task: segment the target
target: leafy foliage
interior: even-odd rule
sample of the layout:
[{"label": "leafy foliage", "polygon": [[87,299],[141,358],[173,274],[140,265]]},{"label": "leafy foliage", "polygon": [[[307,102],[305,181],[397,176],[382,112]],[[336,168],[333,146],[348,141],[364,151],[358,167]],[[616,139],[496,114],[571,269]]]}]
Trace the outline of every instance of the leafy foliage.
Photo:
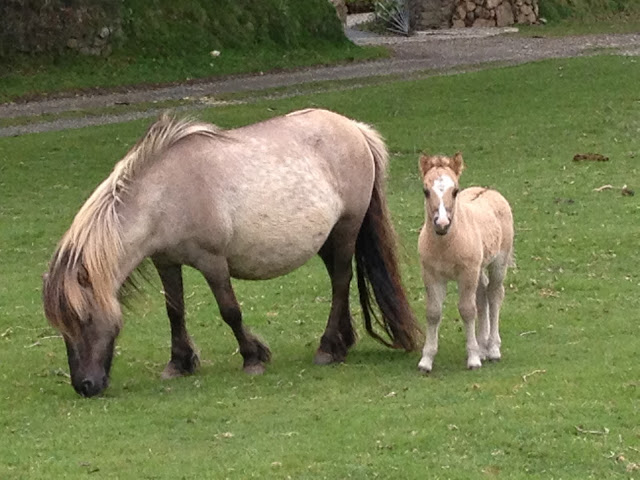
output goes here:
[{"label": "leafy foliage", "polygon": [[163,56],[178,55],[201,49],[248,48],[261,45],[295,48],[323,42],[341,43],[346,42],[341,25],[331,4],[325,0],[262,0],[258,2],[251,0],[193,0],[177,2],[170,0],[125,0],[123,26],[126,39],[123,47],[126,51]]}]

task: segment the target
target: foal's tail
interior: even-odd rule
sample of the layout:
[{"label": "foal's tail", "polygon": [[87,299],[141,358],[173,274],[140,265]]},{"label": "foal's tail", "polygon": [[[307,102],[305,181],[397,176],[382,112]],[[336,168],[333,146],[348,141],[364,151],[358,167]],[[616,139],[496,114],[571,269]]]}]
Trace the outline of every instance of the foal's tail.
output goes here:
[{"label": "foal's tail", "polygon": [[[414,315],[409,305],[400,277],[398,262],[396,256],[396,234],[392,225],[386,201],[384,182],[388,156],[385,144],[378,133],[366,125],[358,123],[359,128],[364,136],[375,161],[375,180],[370,203],[357,238],[355,252],[357,279],[360,300],[367,333],[382,343],[393,348],[402,348],[408,351],[415,350],[421,333]],[[390,340],[390,343],[374,330],[374,321],[382,328]],[[373,309],[373,298],[378,306],[380,314],[378,318]]]}]

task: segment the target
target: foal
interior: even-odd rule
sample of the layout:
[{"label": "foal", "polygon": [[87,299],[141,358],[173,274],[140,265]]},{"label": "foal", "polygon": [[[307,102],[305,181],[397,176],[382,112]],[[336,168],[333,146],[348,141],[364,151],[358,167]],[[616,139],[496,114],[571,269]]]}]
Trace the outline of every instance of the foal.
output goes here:
[{"label": "foal", "polygon": [[[419,161],[425,197],[425,221],[419,237],[418,247],[421,260],[422,275],[427,294],[427,331],[426,340],[418,367],[420,371],[427,373],[431,371],[438,346],[438,333],[448,280],[454,280],[458,283],[459,297],[458,308],[466,328],[467,368],[472,369],[480,368],[482,359],[500,360],[499,311],[504,295],[503,283],[508,265],[513,266],[513,242],[514,234],[512,213],[508,202],[499,192],[485,188],[473,187],[459,191],[458,180],[464,168],[462,154],[456,153],[454,157],[422,155]],[[477,316],[479,320],[478,337],[476,339],[475,322]]]}]

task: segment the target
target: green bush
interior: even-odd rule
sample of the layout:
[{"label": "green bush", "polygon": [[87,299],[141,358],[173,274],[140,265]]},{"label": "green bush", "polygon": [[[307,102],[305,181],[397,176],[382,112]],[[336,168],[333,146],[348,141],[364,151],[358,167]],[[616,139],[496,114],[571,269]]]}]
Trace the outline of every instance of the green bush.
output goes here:
[{"label": "green bush", "polygon": [[[108,48],[99,49],[99,55],[107,55],[111,50],[131,56],[149,56],[155,58],[190,55],[214,50],[233,49],[254,51],[255,47],[290,49],[312,48],[320,44],[337,45],[347,42],[333,6],[326,0],[65,0],[2,0],[0,4],[0,58],[7,60],[20,55],[55,58],[74,56],[80,48],[70,48],[70,42],[77,40],[96,51],[94,40],[105,27],[109,28]],[[97,40],[103,47],[107,40]]]},{"label": "green bush", "polygon": [[216,0],[193,0],[177,2],[173,0],[124,0],[123,27],[125,38],[122,49],[133,52],[139,51],[145,54],[163,56],[188,53],[196,51],[230,48],[244,48],[261,45],[270,47],[301,48],[320,42],[340,43],[345,41],[343,31],[334,9],[327,0]]},{"label": "green bush", "polygon": [[375,0],[346,0],[346,5],[348,13],[351,14],[359,13],[374,12],[375,8]]}]

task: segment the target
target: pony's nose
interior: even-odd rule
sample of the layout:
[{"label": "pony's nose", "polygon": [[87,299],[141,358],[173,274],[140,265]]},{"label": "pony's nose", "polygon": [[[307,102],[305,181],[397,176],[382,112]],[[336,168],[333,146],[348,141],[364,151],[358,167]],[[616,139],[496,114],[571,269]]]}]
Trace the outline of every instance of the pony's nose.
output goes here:
[{"label": "pony's nose", "polygon": [[80,392],[79,393],[84,396],[87,397],[91,396],[92,392],[95,388],[94,382],[90,379],[86,379],[81,382],[80,388]]},{"label": "pony's nose", "polygon": [[78,393],[85,397],[91,397],[97,395],[101,390],[100,386],[93,380],[89,378],[85,378],[80,384],[78,389]]}]

